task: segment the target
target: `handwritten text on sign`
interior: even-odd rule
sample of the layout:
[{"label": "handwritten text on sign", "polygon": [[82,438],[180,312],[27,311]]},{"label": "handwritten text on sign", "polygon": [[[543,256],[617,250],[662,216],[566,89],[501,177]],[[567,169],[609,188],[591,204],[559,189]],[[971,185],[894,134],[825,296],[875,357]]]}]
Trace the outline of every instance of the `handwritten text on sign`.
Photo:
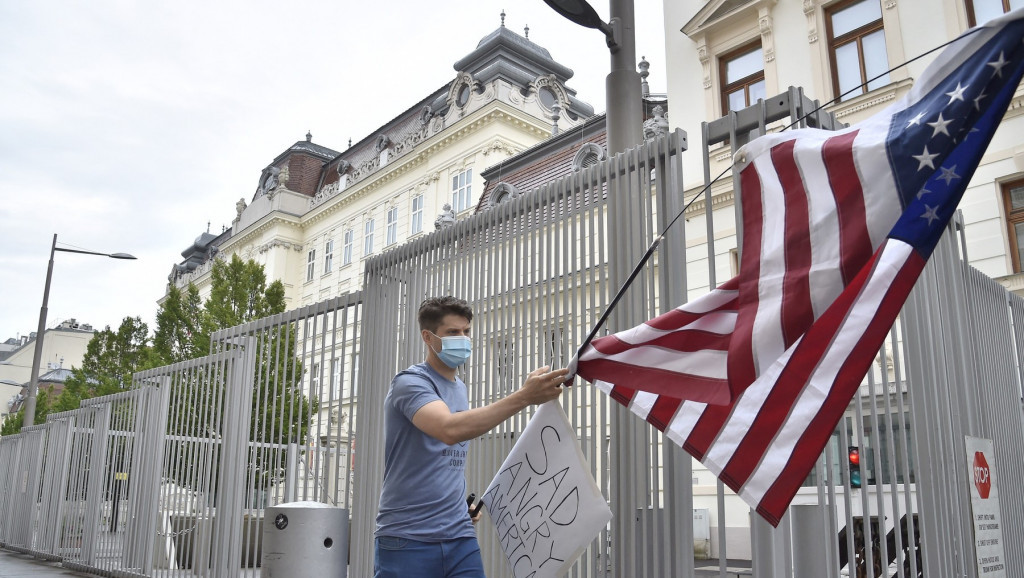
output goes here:
[{"label": "handwritten text on sign", "polygon": [[482,498],[497,532],[497,536],[515,578],[534,578],[562,576],[612,517],[610,509],[591,476],[574,432],[565,415],[556,402],[549,402],[538,409]]}]

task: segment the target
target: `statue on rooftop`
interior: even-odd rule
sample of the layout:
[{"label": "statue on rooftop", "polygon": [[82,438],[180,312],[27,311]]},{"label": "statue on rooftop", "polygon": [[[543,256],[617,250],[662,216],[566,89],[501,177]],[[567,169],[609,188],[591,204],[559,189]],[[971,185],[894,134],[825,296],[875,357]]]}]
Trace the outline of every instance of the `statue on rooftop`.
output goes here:
[{"label": "statue on rooftop", "polygon": [[439,230],[454,225],[455,221],[455,213],[449,203],[445,203],[443,206],[442,211],[435,220],[435,228]]}]

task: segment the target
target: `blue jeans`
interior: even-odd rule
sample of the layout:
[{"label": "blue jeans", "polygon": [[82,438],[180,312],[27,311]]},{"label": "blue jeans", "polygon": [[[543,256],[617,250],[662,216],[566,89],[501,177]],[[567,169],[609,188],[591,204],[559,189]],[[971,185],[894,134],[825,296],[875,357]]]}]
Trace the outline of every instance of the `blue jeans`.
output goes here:
[{"label": "blue jeans", "polygon": [[374,578],[485,578],[480,550],[476,537],[460,538],[437,543],[422,542],[408,539],[383,536],[377,536],[375,543]]}]

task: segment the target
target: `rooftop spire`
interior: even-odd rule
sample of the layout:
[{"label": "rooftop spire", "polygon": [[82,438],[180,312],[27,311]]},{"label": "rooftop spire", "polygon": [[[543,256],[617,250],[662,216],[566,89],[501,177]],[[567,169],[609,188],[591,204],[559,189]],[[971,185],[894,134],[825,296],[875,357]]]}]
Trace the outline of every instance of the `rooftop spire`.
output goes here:
[{"label": "rooftop spire", "polygon": [[311,143],[312,137],[311,131],[308,130],[305,136],[306,136],[306,141]]},{"label": "rooftop spire", "polygon": [[649,72],[650,63],[642,56],[638,66],[642,80],[642,97],[647,99],[650,95],[650,91],[647,79],[650,73]]},{"label": "rooftop spire", "polygon": [[530,38],[529,37],[529,27],[527,24],[524,28],[525,36],[526,39]]},{"label": "rooftop spire", "polygon": [[504,10],[502,8],[502,11],[500,15],[501,23],[501,27],[504,27],[505,25],[505,19],[506,15]]}]

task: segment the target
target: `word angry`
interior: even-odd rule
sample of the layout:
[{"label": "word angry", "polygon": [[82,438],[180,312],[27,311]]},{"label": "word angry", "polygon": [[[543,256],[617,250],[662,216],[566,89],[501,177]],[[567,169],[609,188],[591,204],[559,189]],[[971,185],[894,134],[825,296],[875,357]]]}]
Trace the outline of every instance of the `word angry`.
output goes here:
[{"label": "word angry", "polygon": [[515,578],[537,578],[561,575],[611,518],[610,509],[590,475],[574,433],[559,405],[545,404],[535,415],[482,498],[495,528],[497,537]]}]

